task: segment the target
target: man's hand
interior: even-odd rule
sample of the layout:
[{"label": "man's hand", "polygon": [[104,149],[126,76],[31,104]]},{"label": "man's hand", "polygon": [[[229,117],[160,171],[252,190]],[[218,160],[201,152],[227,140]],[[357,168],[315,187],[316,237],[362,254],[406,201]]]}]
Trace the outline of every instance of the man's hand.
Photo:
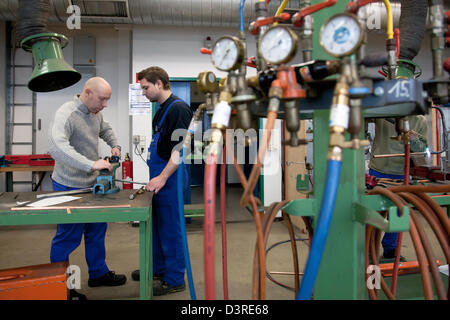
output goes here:
[{"label": "man's hand", "polygon": [[110,171],[112,171],[112,166],[109,161],[101,159],[95,161],[93,166],[91,170],[93,171],[97,170],[106,169]]},{"label": "man's hand", "polygon": [[149,191],[153,191],[155,194],[159,192],[159,190],[163,188],[166,183],[167,179],[164,175],[160,175],[156,177],[155,177],[149,181],[145,187],[146,190]]},{"label": "man's hand", "polygon": [[119,148],[115,147],[111,149],[112,156],[118,156],[120,159],[121,153],[121,152]]}]

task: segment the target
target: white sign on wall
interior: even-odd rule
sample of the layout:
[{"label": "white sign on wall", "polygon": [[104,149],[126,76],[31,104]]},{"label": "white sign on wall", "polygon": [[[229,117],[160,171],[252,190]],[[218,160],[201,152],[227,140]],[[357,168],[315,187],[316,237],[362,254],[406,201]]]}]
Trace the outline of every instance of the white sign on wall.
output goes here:
[{"label": "white sign on wall", "polygon": [[151,102],[142,94],[142,90],[139,83],[137,84],[129,84],[129,113],[130,115],[134,115],[151,114]]}]

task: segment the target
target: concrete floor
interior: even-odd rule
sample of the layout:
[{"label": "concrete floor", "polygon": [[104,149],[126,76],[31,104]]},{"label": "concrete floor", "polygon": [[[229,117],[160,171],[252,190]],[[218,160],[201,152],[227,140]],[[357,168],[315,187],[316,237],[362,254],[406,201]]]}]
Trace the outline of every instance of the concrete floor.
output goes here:
[{"label": "concrete floor", "polygon": [[[82,275],[80,292],[86,294],[89,300],[106,299],[127,299],[139,297],[139,283],[131,280],[131,272],[138,268],[139,262],[138,248],[139,244],[139,228],[133,227],[128,223],[110,223],[106,234],[106,260],[110,269],[127,276],[128,280],[125,285],[118,287],[109,287],[89,288],[87,284],[88,280],[87,267],[84,256],[84,246],[83,242],[70,256],[70,263],[80,267]],[[247,210],[239,207],[239,200],[242,190],[239,186],[229,186],[227,194],[227,219],[229,298],[241,300],[251,299],[253,258],[256,240],[256,233],[253,218]],[[0,269],[48,263],[51,242],[56,230],[55,224],[46,226],[26,226],[0,227]],[[187,225],[188,242],[197,299],[204,299],[203,256],[203,222],[201,218],[193,218],[191,223]],[[292,272],[292,255],[289,243],[284,243],[272,249],[267,255],[267,271]],[[223,299],[221,251],[221,230],[220,223],[216,223],[216,288],[217,299]],[[276,300],[294,300],[294,292],[267,280],[266,298]],[[289,239],[287,228],[282,220],[274,223],[267,247],[279,242]],[[415,253],[409,234],[405,234],[401,254],[409,260],[416,260]],[[427,225],[423,223],[438,259],[445,264],[445,258],[436,239]],[[155,298],[155,300],[190,300],[189,287],[185,291]],[[297,241],[301,272],[306,262],[308,250],[306,241]],[[294,286],[293,276],[283,275],[272,275],[276,280],[292,287]],[[202,199],[202,191],[198,188],[194,188],[192,194],[192,203],[200,203]],[[296,238],[308,238],[300,229],[296,229]],[[217,209],[216,216],[220,222],[220,213]]]}]

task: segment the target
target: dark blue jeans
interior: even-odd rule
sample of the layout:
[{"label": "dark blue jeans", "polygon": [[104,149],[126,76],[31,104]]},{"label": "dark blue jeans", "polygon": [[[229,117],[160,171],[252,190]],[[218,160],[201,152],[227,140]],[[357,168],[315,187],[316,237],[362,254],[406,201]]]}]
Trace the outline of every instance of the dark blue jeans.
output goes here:
[{"label": "dark blue jeans", "polygon": [[[84,234],[85,247],[85,256],[88,267],[89,277],[93,279],[101,277],[109,271],[105,261],[105,245],[104,241],[107,227],[107,223],[82,223],[78,224],[59,224],[57,227],[57,231],[51,246],[50,260],[52,263],[57,262],[69,261],[69,255],[80,245],[83,234]],[[56,191],[64,191],[75,190],[79,188],[73,188],[62,185],[52,180],[53,190]]]}]

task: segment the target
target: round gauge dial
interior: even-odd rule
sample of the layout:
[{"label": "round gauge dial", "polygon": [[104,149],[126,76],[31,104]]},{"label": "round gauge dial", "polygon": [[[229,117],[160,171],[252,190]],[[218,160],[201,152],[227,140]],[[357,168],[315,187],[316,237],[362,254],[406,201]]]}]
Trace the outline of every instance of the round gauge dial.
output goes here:
[{"label": "round gauge dial", "polygon": [[225,36],[218,39],[214,45],[212,51],[211,57],[213,65],[218,69],[224,71],[229,71],[238,68],[242,62],[244,57],[244,49],[243,45],[240,40],[234,37],[230,36]]},{"label": "round gauge dial", "polygon": [[287,28],[279,26],[274,26],[276,27],[272,27],[264,33],[260,41],[259,46],[259,51],[262,57],[268,62],[274,64],[279,64],[286,63],[294,57],[297,50],[297,41],[298,39],[295,33],[291,30]]},{"label": "round gauge dial", "polygon": [[329,54],[335,57],[341,57],[350,55],[358,49],[362,42],[364,34],[363,28],[357,17],[355,15],[347,13],[341,13],[333,16],[322,26],[320,36],[320,42],[323,49]]},{"label": "round gauge dial", "polygon": [[216,80],[216,77],[214,73],[209,71],[204,71],[206,72],[202,72],[198,75],[197,82],[198,87],[203,93],[214,92],[217,88],[218,84]]}]

